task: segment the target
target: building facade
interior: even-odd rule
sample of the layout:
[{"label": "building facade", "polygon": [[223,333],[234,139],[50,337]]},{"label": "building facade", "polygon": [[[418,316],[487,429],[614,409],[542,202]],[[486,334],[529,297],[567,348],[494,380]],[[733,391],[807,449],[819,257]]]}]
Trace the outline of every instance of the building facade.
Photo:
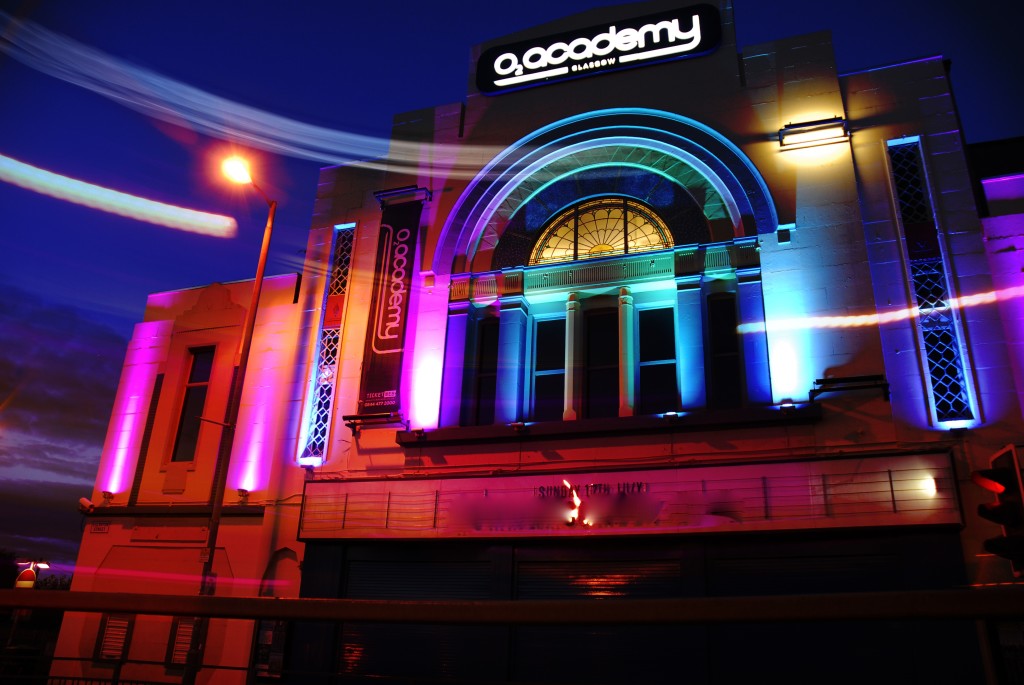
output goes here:
[{"label": "building facade", "polygon": [[[685,6],[657,1],[595,10],[484,44],[475,50],[467,100],[397,116],[387,158],[322,170],[303,274],[270,278],[263,288],[233,444],[222,439],[251,286],[233,283],[153,295],[130,344],[83,538],[73,589],[196,594],[200,587],[217,464],[226,469],[227,488],[213,563],[217,595],[407,599],[669,598],[937,589],[1014,581],[1010,563],[981,549],[1000,530],[973,512],[992,497],[969,478],[1019,441],[1024,402],[1020,335],[1020,178],[1006,174],[982,182],[988,207],[978,210],[945,62],[939,57],[839,75],[828,32],[737,47],[730,2]],[[200,682],[369,680],[487,682],[862,682],[867,679],[977,682],[1000,677],[997,640],[971,622],[888,622],[634,626],[454,626],[210,620]],[[157,616],[71,614],[65,619],[54,674],[180,681],[199,622]]]}]

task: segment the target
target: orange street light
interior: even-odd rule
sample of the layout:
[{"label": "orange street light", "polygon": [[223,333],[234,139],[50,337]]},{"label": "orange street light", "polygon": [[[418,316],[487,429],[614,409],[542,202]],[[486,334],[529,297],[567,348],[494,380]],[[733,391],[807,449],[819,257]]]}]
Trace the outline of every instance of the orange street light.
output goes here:
[{"label": "orange street light", "polygon": [[252,183],[252,179],[250,175],[247,162],[242,157],[235,156],[224,159],[221,166],[222,173],[230,180],[235,183],[242,184]]}]

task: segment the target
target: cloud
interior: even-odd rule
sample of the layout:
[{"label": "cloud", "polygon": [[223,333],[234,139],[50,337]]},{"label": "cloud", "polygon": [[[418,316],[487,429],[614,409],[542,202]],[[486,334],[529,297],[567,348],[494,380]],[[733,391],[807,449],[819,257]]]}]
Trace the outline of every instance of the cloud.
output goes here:
[{"label": "cloud", "polygon": [[46,556],[73,561],[81,533],[76,499],[91,490],[103,445],[127,341],[111,329],[88,320],[79,310],[46,301],[15,287],[0,285],[0,432],[0,515],[6,524],[0,527],[0,544],[22,556]]}]

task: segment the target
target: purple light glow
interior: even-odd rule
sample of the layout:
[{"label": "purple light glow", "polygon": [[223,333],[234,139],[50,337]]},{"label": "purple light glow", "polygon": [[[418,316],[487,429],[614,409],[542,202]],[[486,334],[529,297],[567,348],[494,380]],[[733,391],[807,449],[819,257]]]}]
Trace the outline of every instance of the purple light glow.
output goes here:
[{"label": "purple light glow", "polygon": [[410,410],[410,428],[435,428],[438,423],[438,414],[440,406],[440,396],[443,361],[443,352],[438,349],[431,348],[415,354],[414,367],[412,382],[412,400]]},{"label": "purple light glow", "polygon": [[242,457],[232,464],[233,475],[231,479],[235,489],[243,489],[251,492],[258,489],[263,485],[262,478],[262,458],[267,447],[266,434],[267,430],[268,408],[264,401],[253,407],[249,420],[239,424],[245,430],[236,434],[236,452]]},{"label": "purple light glow", "polygon": [[145,424],[145,418],[158,370],[155,358],[159,353],[147,344],[151,339],[161,339],[165,323],[144,323],[138,325],[131,345],[127,353],[103,451],[101,456],[97,482],[98,489],[116,494],[124,492],[134,473],[135,458],[138,454]]}]

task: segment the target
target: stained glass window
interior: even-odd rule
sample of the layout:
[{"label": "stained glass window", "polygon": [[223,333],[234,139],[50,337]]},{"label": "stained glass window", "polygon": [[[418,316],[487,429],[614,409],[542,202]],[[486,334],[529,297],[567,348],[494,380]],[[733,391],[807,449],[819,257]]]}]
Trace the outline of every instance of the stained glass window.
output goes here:
[{"label": "stained glass window", "polygon": [[545,228],[535,246],[528,264],[536,265],[595,258],[670,248],[673,244],[670,232],[662,220],[650,209],[635,201],[619,197],[607,197],[581,202],[561,212]]}]

